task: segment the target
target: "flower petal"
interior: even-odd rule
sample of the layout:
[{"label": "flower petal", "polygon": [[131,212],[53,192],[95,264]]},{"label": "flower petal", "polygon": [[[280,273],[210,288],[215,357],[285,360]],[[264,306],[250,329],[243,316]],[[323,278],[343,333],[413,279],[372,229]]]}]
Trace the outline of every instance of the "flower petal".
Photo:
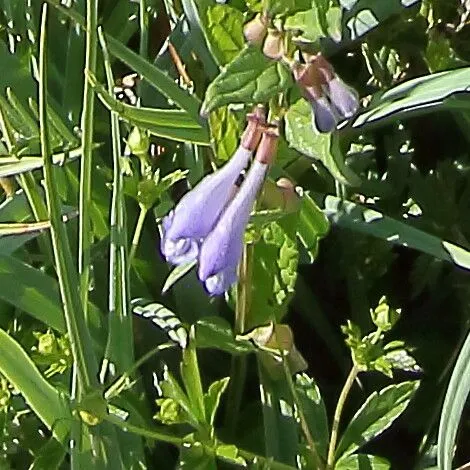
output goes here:
[{"label": "flower petal", "polygon": [[173,240],[177,240],[181,238],[187,238],[200,239],[205,237],[212,229],[224,208],[230,200],[232,189],[240,173],[248,163],[252,152],[240,146],[228,163],[214,173],[205,177],[199,184],[184,196],[176,206],[171,222],[166,230],[166,238]]},{"label": "flower petal", "polygon": [[237,274],[235,270],[228,269],[210,277],[206,279],[204,284],[207,291],[211,296],[221,295],[227,291],[237,280]]},{"label": "flower petal", "polygon": [[162,236],[161,245],[161,252],[169,263],[176,265],[184,264],[197,259],[199,251],[199,244],[196,240],[188,238],[182,238],[175,241]]},{"label": "flower petal", "polygon": [[350,118],[357,112],[359,105],[358,96],[354,90],[343,82],[340,78],[336,76],[332,80],[328,82],[328,88],[330,100],[340,115],[344,118]]},{"label": "flower petal", "polygon": [[205,239],[200,250],[198,275],[201,281],[205,282],[211,277],[223,272],[235,272],[240,259],[243,247],[243,237],[257,193],[264,180],[268,165],[255,160],[239,190],[220,218],[213,230]]},{"label": "flower petal", "polygon": [[334,110],[332,108],[326,97],[321,97],[311,101],[313,114],[312,119],[312,124],[319,132],[324,133],[332,132],[336,127],[338,120]]}]

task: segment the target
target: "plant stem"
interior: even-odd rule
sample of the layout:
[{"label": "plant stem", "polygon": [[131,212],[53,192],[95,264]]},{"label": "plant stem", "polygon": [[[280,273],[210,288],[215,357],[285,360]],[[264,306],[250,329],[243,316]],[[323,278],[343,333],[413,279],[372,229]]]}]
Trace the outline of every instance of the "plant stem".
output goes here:
[{"label": "plant stem", "polygon": [[83,307],[76,287],[76,273],[72,268],[73,264],[71,251],[64,224],[62,222],[60,202],[54,178],[52,155],[50,148],[47,114],[46,80],[47,75],[46,64],[46,34],[47,4],[44,4],[41,21],[40,51],[39,58],[39,112],[41,151],[44,162],[44,173],[46,197],[51,227],[50,229],[55,263],[63,305],[66,324],[70,339],[73,356],[76,363],[80,383],[85,393],[97,387],[97,375],[98,369],[90,334],[85,322]]},{"label": "plant stem", "polygon": [[[236,295],[236,312],[234,326],[234,330],[235,334],[242,334],[245,330],[247,315],[249,311],[251,303],[251,283],[252,271],[253,245],[244,245],[242,256],[239,267],[239,277]],[[230,378],[225,419],[225,424],[232,436],[236,431],[246,377],[247,367],[247,358],[244,356],[232,356]]]},{"label": "plant stem", "polygon": [[148,32],[149,26],[149,18],[147,10],[147,0],[140,0],[139,5],[139,15],[140,37],[139,54],[142,58],[147,59],[148,53],[148,46],[149,36]]},{"label": "plant stem", "polygon": [[[94,117],[94,92],[88,80],[85,80],[83,93],[82,128],[82,155],[80,167],[79,223],[79,235],[78,268],[80,276],[80,291],[86,322],[88,317],[88,301],[90,270],[90,251],[92,240],[92,235],[89,206],[91,201],[91,183]],[[86,36],[85,69],[96,76],[97,34],[98,0],[86,0]]]},{"label": "plant stem", "polygon": [[335,411],[334,416],[332,427],[331,436],[329,444],[327,462],[327,470],[332,470],[334,467],[335,459],[335,455],[336,445],[338,437],[340,420],[345,403],[354,382],[358,376],[359,370],[357,366],[353,365],[347,378],[344,385],[337,403]]},{"label": "plant stem", "polygon": [[144,223],[148,211],[149,210],[142,205],[140,205],[140,210],[133,237],[129,254],[128,261],[129,270],[130,268],[140,241],[140,239]]},{"label": "plant stem", "polygon": [[309,429],[308,424],[306,419],[293,381],[291,372],[289,366],[286,352],[282,356],[282,361],[286,378],[292,395],[295,406],[296,406],[299,417],[301,428],[304,434],[310,450],[316,470],[320,470],[324,468],[324,465],[317,451],[315,443]]}]

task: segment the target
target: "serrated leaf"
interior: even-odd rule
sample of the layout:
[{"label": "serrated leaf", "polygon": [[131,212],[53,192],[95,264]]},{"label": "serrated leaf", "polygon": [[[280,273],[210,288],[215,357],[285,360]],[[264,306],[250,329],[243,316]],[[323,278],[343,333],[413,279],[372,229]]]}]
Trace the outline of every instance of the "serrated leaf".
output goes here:
[{"label": "serrated leaf", "polygon": [[221,398],[228,385],[230,378],[228,377],[223,378],[223,379],[213,382],[210,386],[207,393],[204,396],[204,401],[206,416],[207,420],[210,425],[214,425],[215,416],[220,403]]},{"label": "serrated leaf", "polygon": [[251,314],[247,321],[247,328],[255,327],[259,325],[268,323],[274,319],[280,321],[286,312],[288,303],[294,292],[294,288],[297,277],[297,269],[299,257],[295,233],[295,228],[298,214],[291,214],[277,222],[272,222],[264,227],[262,231],[262,239],[256,243],[254,250],[253,277],[253,286]]},{"label": "serrated leaf", "polygon": [[294,148],[309,158],[321,161],[330,172],[335,179],[344,184],[355,186],[360,185],[360,180],[356,174],[345,164],[343,156],[339,148],[338,137],[334,134],[319,133],[312,125],[312,110],[308,101],[302,98],[292,105],[287,112],[285,116],[286,131],[286,138],[290,146]]},{"label": "serrated leaf", "polygon": [[211,348],[221,350],[231,354],[240,354],[253,352],[257,349],[248,341],[242,340],[236,340],[230,325],[227,321],[219,317],[208,317],[197,321],[195,331],[196,344],[198,348]]},{"label": "serrated leaf", "polygon": [[387,460],[374,455],[360,454],[355,454],[353,455],[349,455],[344,458],[341,458],[336,464],[334,468],[336,470],[390,470],[390,464]]},{"label": "serrated leaf", "polygon": [[393,369],[406,371],[409,372],[421,372],[422,370],[419,366],[414,358],[410,354],[406,349],[400,348],[402,349],[397,349],[387,352],[384,357],[390,364]]},{"label": "serrated leaf", "polygon": [[170,273],[165,281],[164,285],[162,289],[162,294],[168,292],[171,287],[179,280],[187,274],[197,263],[197,259],[189,262],[175,267]]},{"label": "serrated leaf", "polygon": [[341,440],[336,451],[337,458],[343,457],[351,454],[387,429],[401,414],[406,408],[419,385],[419,381],[409,381],[398,384],[394,384],[387,387],[378,392],[373,392],[356,413],[347,427],[344,432]]},{"label": "serrated leaf", "polygon": [[215,5],[208,8],[206,12],[206,22],[204,32],[211,51],[214,57],[219,65],[224,65],[231,61],[242,49],[244,45],[243,27],[244,17],[241,11],[227,5]]},{"label": "serrated leaf", "polygon": [[218,161],[223,162],[230,159],[238,147],[239,143],[239,139],[242,132],[242,127],[241,122],[233,112],[229,110],[226,105],[211,112],[209,118],[209,122],[211,137],[211,142],[213,146],[215,155]]},{"label": "serrated leaf", "polygon": [[219,107],[232,103],[253,104],[264,103],[281,91],[287,91],[292,85],[292,79],[290,71],[281,63],[268,60],[257,48],[248,45],[226,67],[207,88],[204,102],[200,113],[205,114]]},{"label": "serrated leaf", "polygon": [[328,420],[326,412],[326,408],[317,385],[313,379],[306,374],[296,374],[295,387],[309,430],[316,446],[316,450],[323,459],[326,458],[329,439]]}]

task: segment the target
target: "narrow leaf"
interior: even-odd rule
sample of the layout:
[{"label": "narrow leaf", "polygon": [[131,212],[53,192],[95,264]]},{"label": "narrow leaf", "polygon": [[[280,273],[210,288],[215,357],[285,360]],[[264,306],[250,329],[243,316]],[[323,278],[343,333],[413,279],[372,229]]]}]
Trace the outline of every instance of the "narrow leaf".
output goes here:
[{"label": "narrow leaf", "polygon": [[56,389],[45,380],[33,362],[20,345],[3,330],[0,328],[0,371],[15,388],[19,390],[33,411],[59,441],[63,441],[69,432],[72,420],[72,415],[65,396],[60,394]]},{"label": "narrow leaf", "polygon": [[446,393],[440,419],[437,450],[438,450],[438,468],[444,470],[451,470],[457,433],[460,421],[461,421],[464,408],[470,393],[470,333],[469,333],[462,348],[457,359]]}]

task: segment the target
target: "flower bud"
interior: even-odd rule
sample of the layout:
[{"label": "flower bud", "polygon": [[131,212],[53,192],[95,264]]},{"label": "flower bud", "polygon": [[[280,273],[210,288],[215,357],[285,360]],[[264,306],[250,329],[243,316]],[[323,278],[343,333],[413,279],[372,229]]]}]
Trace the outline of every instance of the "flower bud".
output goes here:
[{"label": "flower bud", "polygon": [[263,54],[267,57],[274,60],[279,60],[283,57],[284,53],[284,49],[283,38],[282,33],[275,29],[269,29],[267,36],[264,42],[263,49]]},{"label": "flower bud", "polygon": [[243,32],[246,40],[251,44],[260,46],[263,42],[264,38],[266,37],[267,31],[268,18],[264,15],[259,14],[253,19],[244,25]]}]

